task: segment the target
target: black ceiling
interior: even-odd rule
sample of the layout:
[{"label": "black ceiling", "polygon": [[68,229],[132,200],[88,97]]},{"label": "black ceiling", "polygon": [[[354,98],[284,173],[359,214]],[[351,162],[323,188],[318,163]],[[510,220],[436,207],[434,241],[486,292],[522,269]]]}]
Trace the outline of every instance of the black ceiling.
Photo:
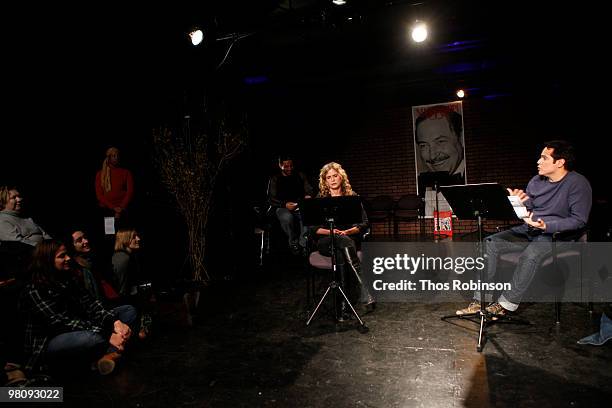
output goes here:
[{"label": "black ceiling", "polygon": [[[367,0],[347,0],[347,6],[336,6],[329,0],[214,0],[195,4],[175,3],[155,6],[100,3],[80,6],[46,6],[5,15],[10,40],[5,63],[9,77],[7,95],[14,99],[16,111],[36,112],[47,106],[57,107],[57,96],[74,101],[67,107],[81,114],[88,109],[107,109],[110,117],[116,105],[125,110],[157,96],[170,95],[206,81],[244,84],[253,81],[261,86],[295,86],[305,88],[339,86],[413,89],[417,92],[447,91],[463,86],[482,96],[522,92],[534,95],[558,96],[562,92],[592,89],[599,64],[598,52],[589,51],[595,47],[602,49],[600,32],[604,26],[594,23],[603,13],[566,3],[468,0],[383,1]],[[431,39],[419,47],[407,40],[407,26],[416,19],[426,20],[431,26]],[[206,47],[193,48],[186,37],[187,30],[196,24],[204,26],[210,40]],[[233,34],[249,34],[240,40],[216,40]],[[585,30],[581,38],[573,37],[578,30]]]}]

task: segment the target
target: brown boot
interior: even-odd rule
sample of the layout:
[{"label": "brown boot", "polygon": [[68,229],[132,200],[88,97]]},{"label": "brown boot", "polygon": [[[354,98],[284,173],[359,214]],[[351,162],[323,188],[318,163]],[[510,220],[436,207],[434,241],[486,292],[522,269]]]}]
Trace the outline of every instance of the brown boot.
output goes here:
[{"label": "brown boot", "polygon": [[19,386],[27,382],[27,378],[21,368],[18,364],[10,363],[6,363],[4,370],[6,377],[7,381],[3,386]]},{"label": "brown boot", "polygon": [[105,355],[97,361],[97,369],[101,375],[107,375],[111,373],[114,369],[116,364],[121,358],[121,354],[117,352],[112,352]]}]

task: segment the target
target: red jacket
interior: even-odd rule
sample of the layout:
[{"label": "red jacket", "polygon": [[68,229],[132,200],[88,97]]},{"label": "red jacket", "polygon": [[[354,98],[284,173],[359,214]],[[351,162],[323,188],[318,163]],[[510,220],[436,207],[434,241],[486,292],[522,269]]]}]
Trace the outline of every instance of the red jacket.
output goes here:
[{"label": "red jacket", "polygon": [[100,206],[111,209],[118,207],[126,209],[133,196],[133,177],[130,171],[122,168],[110,167],[111,175],[111,191],[105,193],[102,187],[101,176],[101,170],[97,172],[95,182],[97,200]]}]

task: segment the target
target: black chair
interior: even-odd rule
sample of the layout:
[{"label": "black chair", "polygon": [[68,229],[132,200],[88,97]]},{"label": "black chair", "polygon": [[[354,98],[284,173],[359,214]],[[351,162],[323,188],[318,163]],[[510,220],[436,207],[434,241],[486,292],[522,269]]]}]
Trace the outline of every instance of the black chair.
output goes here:
[{"label": "black chair", "polygon": [[255,214],[254,233],[257,237],[259,266],[263,266],[264,262],[264,256],[269,253],[269,233],[270,227],[269,222],[267,222],[265,213],[266,209],[262,206],[256,206],[258,205],[252,207]]},{"label": "black chair", "polygon": [[[578,257],[579,261],[582,255],[581,251],[571,247],[559,250],[558,245],[559,242],[565,242],[586,243],[588,240],[587,228],[582,229],[558,232],[554,233],[552,237],[552,253],[541,262],[539,268],[552,268],[548,272],[554,281],[554,286],[559,286],[563,285],[563,278],[560,272],[560,263],[569,259]],[[520,256],[522,252],[512,251],[500,255],[500,260],[514,266],[518,264]],[[561,317],[561,303],[556,293],[554,302],[555,308],[555,323],[560,325]],[[589,314],[593,311],[592,303],[589,301]]]},{"label": "black chair", "polygon": [[387,222],[387,235],[391,235],[392,229],[392,225],[394,214],[394,209],[395,203],[393,197],[386,195],[379,195],[370,200],[365,200],[365,205],[368,217],[370,223],[383,222]]},{"label": "black chair", "polygon": [[419,235],[423,235],[424,231],[424,225],[423,221],[424,211],[424,202],[422,198],[415,194],[407,194],[401,196],[395,206],[393,215],[394,225],[394,235],[397,240],[399,233],[399,222],[414,222],[416,221],[419,227]]}]

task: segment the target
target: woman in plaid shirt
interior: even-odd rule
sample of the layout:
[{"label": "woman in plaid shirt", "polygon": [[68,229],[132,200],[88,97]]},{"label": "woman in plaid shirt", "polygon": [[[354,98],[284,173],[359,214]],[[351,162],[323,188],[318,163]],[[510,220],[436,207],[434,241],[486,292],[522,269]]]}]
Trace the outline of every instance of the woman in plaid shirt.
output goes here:
[{"label": "woman in plaid shirt", "polygon": [[43,365],[60,365],[64,367],[85,362],[97,362],[97,367],[102,375],[113,371],[116,361],[124,350],[133,330],[137,331],[137,312],[132,306],[126,305],[116,308],[111,311],[107,310],[85,290],[76,278],[65,245],[60,242],[49,240],[36,245],[30,269],[31,281],[25,288],[21,298],[20,306],[26,315],[25,349],[27,360],[26,367],[28,371],[39,368]]}]

